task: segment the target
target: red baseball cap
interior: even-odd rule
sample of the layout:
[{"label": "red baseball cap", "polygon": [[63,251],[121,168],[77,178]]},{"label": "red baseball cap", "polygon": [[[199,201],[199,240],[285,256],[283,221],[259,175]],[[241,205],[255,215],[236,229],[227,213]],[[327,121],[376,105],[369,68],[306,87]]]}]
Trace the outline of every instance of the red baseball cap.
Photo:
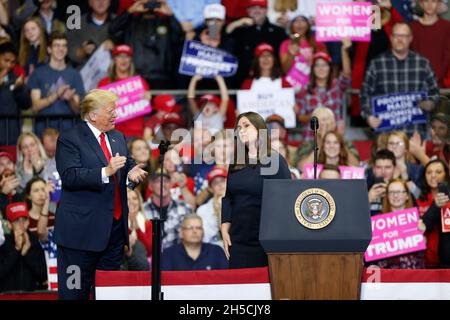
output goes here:
[{"label": "red baseball cap", "polygon": [[267,0],[247,0],[247,3],[246,8],[253,6],[259,6],[267,8],[268,6],[268,4]]},{"label": "red baseball cap", "polygon": [[173,123],[179,126],[179,127],[183,127],[184,125],[184,121],[182,117],[179,114],[175,113],[169,113],[165,115],[163,120],[162,121],[161,126],[167,125],[168,124]]},{"label": "red baseball cap", "polygon": [[182,107],[176,103],[176,102],[175,98],[171,95],[165,94],[167,95],[159,95],[154,98],[153,105],[153,109],[157,111],[162,111],[166,113],[178,112],[182,112]]},{"label": "red baseball cap", "polygon": [[220,98],[214,95],[210,94],[206,94],[200,97],[200,103],[203,107],[204,104],[205,106],[207,102],[210,102],[215,104],[219,107],[221,103],[221,102]]},{"label": "red baseball cap", "polygon": [[1,151],[3,152],[0,152],[0,158],[2,157],[6,157],[10,159],[11,161],[15,163],[14,157],[9,153],[5,151]]},{"label": "red baseball cap", "polygon": [[267,52],[273,53],[274,51],[273,47],[269,44],[264,42],[262,43],[261,43],[255,48],[255,52],[254,53],[256,57],[259,57],[262,53]]},{"label": "red baseball cap", "polygon": [[13,222],[19,218],[24,217],[28,218],[29,217],[28,213],[27,204],[23,202],[15,202],[17,203],[12,203],[7,206],[6,209],[6,215],[7,219],[11,222]]},{"label": "red baseball cap", "polygon": [[224,168],[219,167],[215,167],[208,173],[207,178],[209,184],[210,186],[212,182],[215,178],[220,177],[224,177],[226,178],[228,174],[227,170]]},{"label": "red baseball cap", "polygon": [[122,44],[115,47],[112,53],[113,53],[113,56],[117,56],[118,54],[122,54],[122,53],[126,54],[130,56],[133,56],[133,50],[130,46]]},{"label": "red baseball cap", "polygon": [[325,52],[320,51],[320,52],[315,53],[313,57],[313,63],[318,59],[322,59],[326,61],[327,63],[331,63],[331,57]]}]

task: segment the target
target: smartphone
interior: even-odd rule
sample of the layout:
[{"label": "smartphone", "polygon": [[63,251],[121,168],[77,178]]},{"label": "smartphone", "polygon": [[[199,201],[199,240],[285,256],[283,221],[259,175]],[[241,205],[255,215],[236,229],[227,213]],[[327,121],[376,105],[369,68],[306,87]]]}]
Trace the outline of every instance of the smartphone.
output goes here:
[{"label": "smartphone", "polygon": [[447,182],[442,182],[438,184],[438,191],[441,193],[443,193],[447,195],[450,195],[449,191],[449,187]]},{"label": "smartphone", "polygon": [[216,40],[218,37],[218,28],[216,23],[210,23],[208,26],[208,34],[210,39]]},{"label": "smartphone", "polygon": [[374,185],[376,184],[383,183],[385,182],[383,177],[375,177],[374,180]]},{"label": "smartphone", "polygon": [[295,33],[290,36],[292,41],[298,45],[300,41],[300,34],[296,33]]},{"label": "smartphone", "polygon": [[161,3],[157,1],[149,1],[148,3],[144,4],[144,8],[147,9],[153,10],[161,7]]}]

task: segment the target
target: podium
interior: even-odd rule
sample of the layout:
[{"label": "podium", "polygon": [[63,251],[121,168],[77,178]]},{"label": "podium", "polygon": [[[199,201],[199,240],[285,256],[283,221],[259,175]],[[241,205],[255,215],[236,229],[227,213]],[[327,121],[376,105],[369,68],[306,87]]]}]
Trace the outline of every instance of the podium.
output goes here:
[{"label": "podium", "polygon": [[260,242],[268,255],[272,298],[277,299],[318,300],[356,300],[360,298],[361,279],[363,267],[363,256],[371,240],[372,236],[366,180],[288,180],[266,179],[264,185],[260,234]]}]

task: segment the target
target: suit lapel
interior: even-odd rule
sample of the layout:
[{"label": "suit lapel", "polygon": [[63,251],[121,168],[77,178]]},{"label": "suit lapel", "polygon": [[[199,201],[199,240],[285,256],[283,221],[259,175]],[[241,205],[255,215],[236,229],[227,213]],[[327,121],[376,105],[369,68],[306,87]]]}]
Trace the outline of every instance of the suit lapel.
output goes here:
[{"label": "suit lapel", "polygon": [[88,144],[92,149],[104,166],[108,166],[108,163],[101,147],[98,141],[91,130],[89,128],[85,121],[84,123],[83,121],[82,128],[83,128],[85,137]]}]

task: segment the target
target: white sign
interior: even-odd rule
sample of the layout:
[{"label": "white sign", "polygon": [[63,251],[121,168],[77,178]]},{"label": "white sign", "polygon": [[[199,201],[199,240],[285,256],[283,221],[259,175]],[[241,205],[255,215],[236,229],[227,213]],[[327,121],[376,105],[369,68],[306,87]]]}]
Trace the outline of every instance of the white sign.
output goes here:
[{"label": "white sign", "polygon": [[80,72],[84,85],[85,91],[87,92],[92,89],[97,88],[98,83],[102,78],[106,77],[108,73],[108,69],[112,61],[110,52],[104,48],[102,44],[95,52],[81,70]]},{"label": "white sign", "polygon": [[294,93],[294,89],[290,88],[281,89],[270,91],[244,90],[239,90],[237,94],[237,101],[238,111],[242,113],[251,111],[259,113],[265,120],[269,115],[278,114],[284,118],[286,128],[294,128],[296,125],[296,118],[294,110],[295,100]]}]

